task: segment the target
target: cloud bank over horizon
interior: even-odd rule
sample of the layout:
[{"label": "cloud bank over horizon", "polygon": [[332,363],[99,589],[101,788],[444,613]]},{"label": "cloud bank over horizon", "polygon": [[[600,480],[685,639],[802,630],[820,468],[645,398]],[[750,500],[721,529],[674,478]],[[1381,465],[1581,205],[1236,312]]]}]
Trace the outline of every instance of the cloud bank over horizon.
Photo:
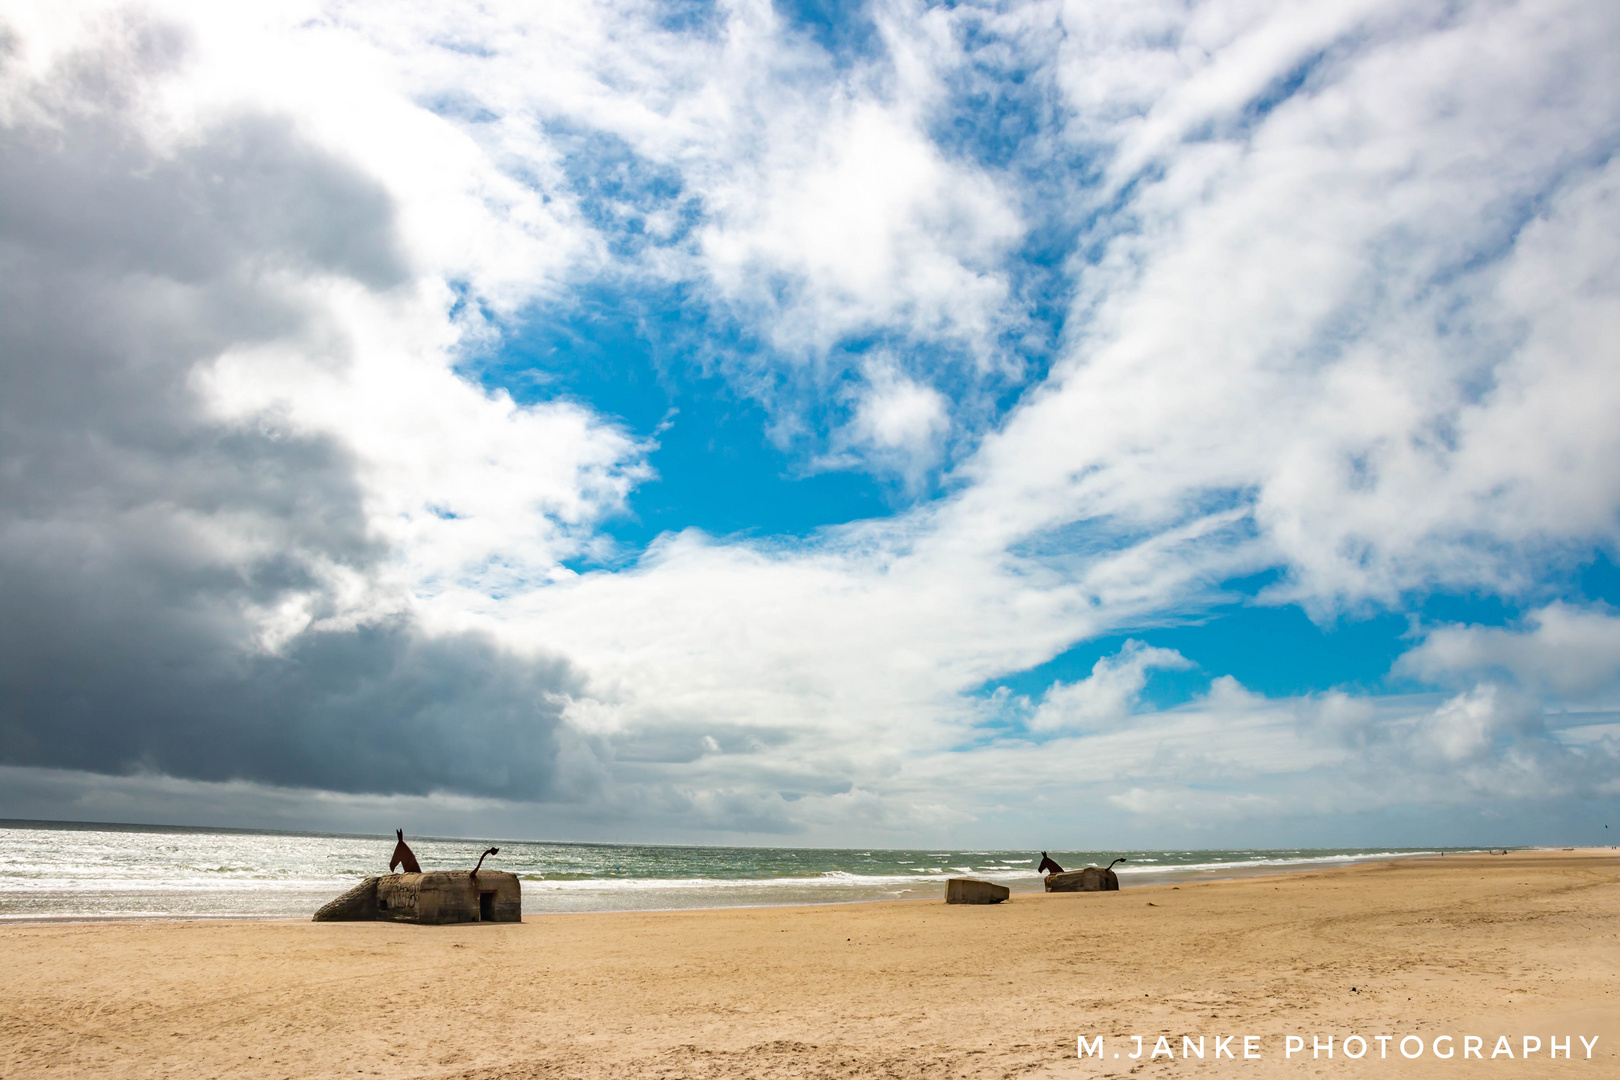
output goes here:
[{"label": "cloud bank over horizon", "polygon": [[367,5],[306,1],[253,12],[175,2],[0,7],[0,816],[704,842],[1178,846],[1602,842],[1620,801],[1620,157],[1620,14],[1600,3],[814,4]]}]

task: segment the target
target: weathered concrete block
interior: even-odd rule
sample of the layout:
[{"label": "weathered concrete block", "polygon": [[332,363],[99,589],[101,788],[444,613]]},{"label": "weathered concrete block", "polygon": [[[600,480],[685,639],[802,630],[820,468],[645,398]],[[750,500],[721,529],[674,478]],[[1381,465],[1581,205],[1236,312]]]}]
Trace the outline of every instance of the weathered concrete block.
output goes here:
[{"label": "weathered concrete block", "polygon": [[1009,888],[991,883],[968,878],[953,878],[947,880],[946,903],[951,904],[994,904],[1007,900],[1011,894]]},{"label": "weathered concrete block", "polygon": [[518,922],[521,917],[521,886],[515,874],[482,869],[475,879],[469,871],[427,872],[416,874],[391,874],[378,878],[375,918],[386,921],[438,924],[474,922]]},{"label": "weathered concrete block", "polygon": [[324,905],[315,914],[312,921],[367,921],[376,920],[379,877],[369,877],[338,897]]},{"label": "weathered concrete block", "polygon": [[1047,875],[1045,879],[1045,888],[1047,892],[1072,892],[1117,891],[1119,887],[1117,876],[1112,870],[1093,866],[1079,870]]},{"label": "weathered concrete block", "polygon": [[482,869],[476,877],[465,871],[394,874],[368,878],[315,912],[314,921],[362,921],[375,920],[429,924],[480,922],[517,922],[521,920],[521,885],[515,874]]}]

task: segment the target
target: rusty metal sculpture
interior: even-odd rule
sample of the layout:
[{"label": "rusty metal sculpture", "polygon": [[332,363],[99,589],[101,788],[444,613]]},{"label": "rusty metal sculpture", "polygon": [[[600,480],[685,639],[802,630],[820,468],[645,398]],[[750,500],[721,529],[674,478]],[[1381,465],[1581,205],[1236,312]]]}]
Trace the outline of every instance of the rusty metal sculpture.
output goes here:
[{"label": "rusty metal sculpture", "polygon": [[1049,857],[1046,851],[1042,851],[1042,859],[1037,872],[1043,876],[1049,873],[1064,873],[1063,868],[1054,860]]},{"label": "rusty metal sculpture", "polygon": [[471,877],[476,878],[485,858],[498,853],[499,847],[491,847],[481,854],[477,864],[471,872]]},{"label": "rusty metal sculpture", "polygon": [[390,860],[389,867],[391,873],[396,866],[402,866],[402,872],[416,874],[423,872],[413,853],[404,840],[402,830],[396,829],[398,841]]}]

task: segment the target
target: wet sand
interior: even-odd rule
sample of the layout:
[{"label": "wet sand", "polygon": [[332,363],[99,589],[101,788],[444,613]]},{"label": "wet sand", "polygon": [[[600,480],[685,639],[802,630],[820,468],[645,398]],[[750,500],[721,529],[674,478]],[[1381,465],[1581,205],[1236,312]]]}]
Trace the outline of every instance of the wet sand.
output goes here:
[{"label": "wet sand", "polygon": [[[446,927],[268,922],[58,924],[0,927],[0,1077],[430,1077],[461,1078],[1024,1077],[1169,1076],[1191,1072],[1253,1076],[1620,1076],[1620,852],[1607,849],[1405,860],[1226,882],[1133,888],[1110,894],[1020,895],[991,908],[915,901],[794,908],[528,916],[522,924]],[[1080,1036],[1102,1037],[1101,1057],[1077,1058]],[[1569,1037],[1572,1059],[1549,1059],[1549,1041]],[[1346,1035],[1367,1040],[1365,1057],[1345,1059]],[[1399,1040],[1422,1039],[1421,1057],[1402,1059]],[[1483,1039],[1480,1059],[1462,1057],[1467,1035]],[[1214,1058],[1215,1040],[1229,1036],[1234,1058]],[[1243,1035],[1254,1036],[1259,1059],[1242,1060]],[[1313,1056],[1312,1045],[1333,1038],[1335,1057]],[[1149,1056],[1161,1034],[1175,1056]],[[1305,1047],[1285,1058],[1288,1035]],[[1206,1058],[1188,1055],[1203,1036]],[[1524,1036],[1542,1046],[1525,1058]],[[1588,1060],[1580,1036],[1597,1039]]]}]

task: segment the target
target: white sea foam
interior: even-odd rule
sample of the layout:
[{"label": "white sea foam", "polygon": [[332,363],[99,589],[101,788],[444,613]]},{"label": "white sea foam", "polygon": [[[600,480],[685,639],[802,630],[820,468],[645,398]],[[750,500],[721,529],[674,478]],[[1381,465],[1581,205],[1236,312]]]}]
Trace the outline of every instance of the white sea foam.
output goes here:
[{"label": "white sea foam", "polygon": [[[0,921],[95,918],[306,918],[315,908],[367,874],[384,873],[393,837],[331,836],[4,823],[0,830]],[[947,877],[966,875],[1005,884],[1016,892],[1040,890],[1042,883],[1025,852],[963,851],[951,852],[673,847],[495,841],[501,849],[496,865],[521,876],[527,912],[781,905],[942,896]],[[1436,852],[1369,850],[1345,851],[1051,852],[1071,868],[1127,857],[1116,869],[1124,886],[1284,871]],[[488,840],[411,839],[419,859],[427,867],[471,866]]]}]

